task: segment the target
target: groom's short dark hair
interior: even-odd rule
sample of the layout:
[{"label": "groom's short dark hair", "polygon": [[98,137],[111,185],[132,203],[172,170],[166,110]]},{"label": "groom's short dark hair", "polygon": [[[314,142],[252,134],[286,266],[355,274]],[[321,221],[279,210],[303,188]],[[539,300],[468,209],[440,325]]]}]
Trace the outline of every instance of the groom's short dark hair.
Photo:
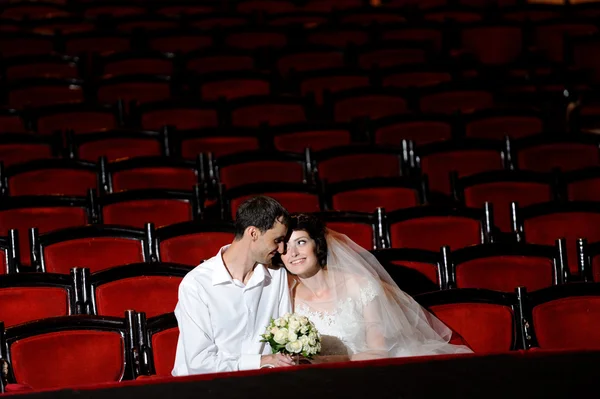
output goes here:
[{"label": "groom's short dark hair", "polygon": [[256,196],[245,201],[239,206],[236,212],[235,225],[235,239],[243,237],[245,231],[248,227],[253,226],[257,228],[263,233],[272,228],[277,220],[278,220],[288,228],[290,224],[290,216],[286,209],[277,201],[271,197],[263,196]]}]

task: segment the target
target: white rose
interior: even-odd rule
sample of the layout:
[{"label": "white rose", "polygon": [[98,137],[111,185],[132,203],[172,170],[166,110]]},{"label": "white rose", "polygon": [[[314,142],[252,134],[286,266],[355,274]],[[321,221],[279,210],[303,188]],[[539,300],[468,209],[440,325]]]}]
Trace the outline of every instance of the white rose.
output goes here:
[{"label": "white rose", "polygon": [[277,327],[281,327],[285,326],[285,321],[283,319],[279,318],[274,321],[274,325]]},{"label": "white rose", "polygon": [[285,347],[288,352],[293,353],[300,353],[302,350],[303,345],[302,344],[300,341],[296,340],[295,342],[291,342],[287,343]]},{"label": "white rose", "polygon": [[278,330],[278,328],[274,327],[272,327],[269,331],[272,335],[276,334],[276,333]]},{"label": "white rose", "polygon": [[289,323],[288,324],[288,329],[291,331],[298,332],[300,328],[300,322],[297,320],[290,319]]},{"label": "white rose", "polygon": [[308,326],[304,325],[306,326],[301,326],[300,331],[300,333],[304,335],[308,334],[309,330]]},{"label": "white rose", "polygon": [[303,326],[307,326],[309,323],[309,319],[307,317],[303,316],[301,317],[300,318],[300,324]]},{"label": "white rose", "polygon": [[294,342],[298,340],[298,336],[297,335],[292,329],[288,330],[288,342]]},{"label": "white rose", "polygon": [[312,334],[308,336],[307,335],[308,343],[312,346],[316,345],[317,341],[316,340],[316,335]]},{"label": "white rose", "polygon": [[302,336],[297,339],[306,347],[309,343],[309,338],[305,335]]},{"label": "white rose", "polygon": [[288,339],[288,330],[284,328],[280,329],[275,333],[273,338],[275,342],[282,345],[286,343]]},{"label": "white rose", "polygon": [[290,313],[285,313],[283,317],[283,318],[287,324],[288,321],[289,322],[291,315]]}]

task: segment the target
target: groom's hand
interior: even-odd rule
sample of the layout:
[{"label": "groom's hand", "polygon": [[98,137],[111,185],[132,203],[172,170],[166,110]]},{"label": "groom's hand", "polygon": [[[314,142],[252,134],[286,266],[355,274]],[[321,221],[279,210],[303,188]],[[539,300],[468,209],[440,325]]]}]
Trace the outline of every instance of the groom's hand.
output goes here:
[{"label": "groom's hand", "polygon": [[261,362],[260,367],[270,367],[268,366],[277,367],[286,367],[295,365],[292,359],[289,355],[278,353],[279,354],[265,355],[261,356]]}]

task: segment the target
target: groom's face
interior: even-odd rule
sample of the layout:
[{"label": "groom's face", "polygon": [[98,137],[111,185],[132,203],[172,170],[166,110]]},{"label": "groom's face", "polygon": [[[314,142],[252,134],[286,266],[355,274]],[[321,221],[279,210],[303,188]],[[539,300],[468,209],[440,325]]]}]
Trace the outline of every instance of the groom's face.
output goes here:
[{"label": "groom's face", "polygon": [[283,253],[285,240],[287,232],[287,228],[280,220],[276,220],[272,228],[261,234],[255,242],[254,248],[255,262],[263,264],[271,264],[272,259],[277,252]]}]

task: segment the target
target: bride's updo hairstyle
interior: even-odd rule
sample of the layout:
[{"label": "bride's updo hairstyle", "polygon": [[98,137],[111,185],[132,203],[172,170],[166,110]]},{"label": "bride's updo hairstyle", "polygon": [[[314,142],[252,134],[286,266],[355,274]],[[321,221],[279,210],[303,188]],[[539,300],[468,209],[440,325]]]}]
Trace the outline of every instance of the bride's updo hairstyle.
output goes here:
[{"label": "bride's updo hairstyle", "polygon": [[[326,266],[327,262],[328,249],[325,236],[326,234],[326,228],[324,223],[319,218],[312,215],[304,214],[298,214],[291,217],[291,221],[289,226],[288,237],[295,231],[305,231],[315,243],[316,256],[319,264],[322,267]],[[279,266],[283,266],[283,262],[279,253],[277,253],[273,259],[272,264]]]}]

